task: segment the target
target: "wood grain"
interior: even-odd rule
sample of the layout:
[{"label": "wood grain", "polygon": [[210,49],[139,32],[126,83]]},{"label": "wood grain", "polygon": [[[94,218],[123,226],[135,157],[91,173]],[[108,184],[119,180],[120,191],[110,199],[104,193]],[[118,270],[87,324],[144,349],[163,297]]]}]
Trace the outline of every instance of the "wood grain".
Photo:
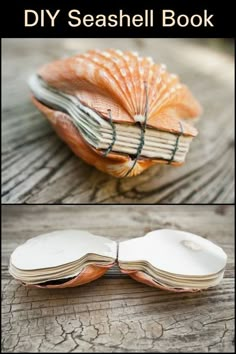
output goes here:
[{"label": "wood grain", "polygon": [[[3,110],[2,203],[148,203],[232,203],[234,199],[233,140],[234,142],[233,113],[234,98],[233,93],[233,58],[203,46],[196,45],[194,41],[176,39],[18,39],[4,39],[3,44]],[[94,47],[99,48],[115,47],[123,49],[138,50],[141,55],[152,55],[155,61],[166,63],[170,71],[178,73],[182,79],[191,89],[203,106],[204,114],[197,126],[200,133],[193,143],[185,165],[181,167],[165,166],[155,166],[135,178],[118,180],[104,174],[75,157],[65,144],[60,141],[48,123],[30,102],[27,78],[41,65],[54,59],[86,50]]]},{"label": "wood grain", "polygon": [[[233,206],[76,206],[11,206],[3,206],[3,212],[2,305],[2,348],[4,352],[167,352],[234,352],[233,338],[234,334],[234,267]],[[219,286],[194,294],[176,294],[152,288],[136,282],[124,275],[120,274],[118,269],[112,269],[101,278],[89,284],[77,288],[52,290],[36,289],[27,289],[11,278],[7,271],[9,257],[14,248],[25,240],[39,233],[62,228],[82,228],[117,241],[140,236],[151,230],[159,228],[177,228],[199,234],[223,247],[229,258],[224,279]]]}]

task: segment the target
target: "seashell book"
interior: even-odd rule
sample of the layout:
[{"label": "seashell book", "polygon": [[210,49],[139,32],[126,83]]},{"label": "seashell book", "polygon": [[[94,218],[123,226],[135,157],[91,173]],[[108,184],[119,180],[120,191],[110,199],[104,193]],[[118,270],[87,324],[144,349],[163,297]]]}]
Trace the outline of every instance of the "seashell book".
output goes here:
[{"label": "seashell book", "polygon": [[58,134],[69,146],[73,152],[89,164],[104,172],[116,177],[128,177],[138,175],[150,166],[157,164],[163,164],[180,165],[184,163],[192,140],[197,135],[197,131],[193,123],[201,112],[200,104],[193,96],[187,86],[181,83],[177,75],[169,73],[164,64],[155,64],[151,57],[141,57],[134,52],[109,49],[105,51],[91,50],[86,53],[47,64],[41,68],[30,78],[29,82],[33,102],[40,111],[44,113]]},{"label": "seashell book", "polygon": [[174,292],[194,292],[216,286],[222,280],[227,260],[225,252],[218,246],[204,238],[191,233],[175,230],[164,229],[150,232],[144,236],[117,243],[105,237],[97,236],[81,230],[61,230],[38,236],[27,241],[22,245],[17,247],[11,255],[9,269],[10,274],[25,285],[43,288],[61,288],[78,286],[92,281],[100,277],[117,262],[121,271],[136,280],[151,286]]}]

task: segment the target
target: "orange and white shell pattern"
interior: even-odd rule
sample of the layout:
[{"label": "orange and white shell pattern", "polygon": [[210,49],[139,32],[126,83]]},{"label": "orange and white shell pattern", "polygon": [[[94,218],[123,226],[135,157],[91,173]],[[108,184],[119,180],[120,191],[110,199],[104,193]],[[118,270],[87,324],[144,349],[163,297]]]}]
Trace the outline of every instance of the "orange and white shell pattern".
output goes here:
[{"label": "orange and white shell pattern", "polygon": [[[144,123],[146,102],[148,100],[147,126],[163,131],[180,134],[180,119],[184,131],[184,135],[193,137],[197,135],[197,130],[191,125],[191,119],[200,115],[201,107],[189,90],[186,85],[182,84],[177,76],[166,71],[165,65],[155,64],[150,57],[140,57],[135,53],[128,51],[123,51],[110,49],[105,51],[94,50],[65,59],[56,61],[44,66],[37,72],[47,84],[63,92],[77,96],[82,103],[95,111],[105,119],[109,119],[108,109],[112,111],[112,118],[114,122],[134,124],[138,122]],[[86,162],[94,166],[100,170],[116,177],[124,177],[129,171],[133,164],[132,158],[128,155],[111,152],[106,156],[101,152],[88,144],[69,120],[67,114],[48,108],[33,97],[33,102],[48,118],[60,137],[69,145],[72,150]],[[138,175],[147,168],[157,163],[169,163],[165,160],[144,158],[140,157],[128,176]],[[176,165],[180,164],[173,161],[171,164]]]}]

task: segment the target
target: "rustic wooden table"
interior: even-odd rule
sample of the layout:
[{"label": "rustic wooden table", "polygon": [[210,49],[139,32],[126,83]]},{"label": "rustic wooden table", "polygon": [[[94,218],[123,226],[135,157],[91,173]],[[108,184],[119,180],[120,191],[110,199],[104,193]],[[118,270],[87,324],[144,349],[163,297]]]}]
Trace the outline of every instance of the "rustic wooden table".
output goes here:
[{"label": "rustic wooden table", "polygon": [[[94,39],[3,39],[3,135],[2,160],[3,175],[2,202],[8,203],[146,203],[231,203],[234,199],[233,142],[234,138],[233,117],[233,74],[234,66],[232,57],[202,46],[197,45],[194,41],[175,39]],[[204,113],[198,125],[200,133],[193,143],[185,165],[177,168],[170,166],[155,166],[137,177],[131,179],[117,180],[98,171],[74,156],[64,143],[59,140],[49,124],[30,102],[26,79],[41,65],[62,56],[82,52],[93,47],[100,48],[115,47],[123,49],[137,50],[143,55],[151,55],[157,61],[166,63],[170,71],[178,73],[183,81],[188,84],[203,106]]]},{"label": "rustic wooden table", "polygon": [[[2,347],[5,352],[132,352],[138,351],[155,352],[233,352],[234,318],[234,267],[233,206],[79,206],[9,206],[3,206],[3,229],[2,286],[3,292],[2,315]],[[148,231],[159,228],[175,228],[197,233],[213,241],[223,247],[229,258],[224,279],[219,286],[199,293],[185,294],[175,294],[149,287],[135,281],[120,273],[118,269],[112,269],[103,277],[89,284],[77,288],[53,290],[39,289],[27,289],[11,278],[7,271],[9,256],[15,247],[25,240],[38,234],[60,228],[82,228],[98,234],[107,236],[117,241],[144,235]]]}]

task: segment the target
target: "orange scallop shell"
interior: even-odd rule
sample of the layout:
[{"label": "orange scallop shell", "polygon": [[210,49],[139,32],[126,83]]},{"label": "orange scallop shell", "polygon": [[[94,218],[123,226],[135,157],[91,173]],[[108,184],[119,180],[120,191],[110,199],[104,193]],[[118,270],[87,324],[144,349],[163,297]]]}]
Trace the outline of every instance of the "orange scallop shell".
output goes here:
[{"label": "orange scallop shell", "polygon": [[[147,126],[160,130],[179,134],[180,130],[179,121],[183,119],[182,123],[184,134],[193,137],[197,135],[197,130],[187,122],[201,114],[201,107],[189,90],[186,85],[182,84],[177,76],[167,72],[164,65],[153,63],[152,59],[146,57],[142,58],[132,52],[122,52],[118,50],[110,49],[106,51],[92,50],[83,54],[50,63],[41,68],[38,73],[49,85],[63,92],[77,96],[82,103],[95,111],[106,119],[109,119],[108,108],[112,113],[112,118],[114,122],[135,124],[137,121],[142,122],[144,118],[146,101],[146,93],[148,98],[148,111]],[[106,157],[98,150],[88,145],[77,130],[69,120],[66,114],[50,109],[42,104],[34,98],[33,102],[48,118],[61,138],[66,142],[75,153],[88,163],[95,166],[100,170],[116,177],[124,177],[134,163],[130,156],[111,152]],[[139,157],[138,161],[128,176],[137,175],[149,167],[157,163],[167,164],[168,161],[157,159],[150,159]],[[171,165],[180,165],[172,161]]]},{"label": "orange scallop shell", "polygon": [[87,266],[75,277],[62,284],[57,284],[53,285],[47,284],[49,285],[26,284],[23,284],[28,287],[32,288],[41,288],[54,289],[61,288],[74,287],[88,283],[93,281],[99,278],[104,275],[107,271],[108,269],[112,267],[114,263],[113,263],[106,266],[92,265]]},{"label": "orange scallop shell", "polygon": [[177,288],[170,287],[159,284],[152,279],[149,275],[141,271],[133,271],[121,269],[121,272],[125,274],[127,274],[132,278],[137,281],[153,287],[158,288],[172,292],[180,293],[185,292],[196,292],[200,291],[200,289],[196,289],[180,288],[179,289]]}]

